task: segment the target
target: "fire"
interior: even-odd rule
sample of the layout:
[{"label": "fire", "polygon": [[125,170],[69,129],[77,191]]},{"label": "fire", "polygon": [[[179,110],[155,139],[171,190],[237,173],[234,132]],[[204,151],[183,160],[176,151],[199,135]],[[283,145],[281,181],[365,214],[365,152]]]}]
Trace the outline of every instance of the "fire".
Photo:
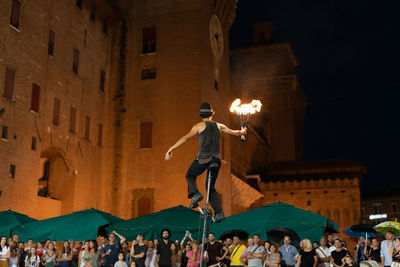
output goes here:
[{"label": "fire", "polygon": [[258,100],[252,100],[251,103],[243,104],[241,104],[241,100],[240,99],[236,99],[231,105],[230,110],[232,113],[237,113],[238,115],[242,114],[245,115],[249,114],[253,114],[257,112],[260,112],[262,105],[260,101]]}]

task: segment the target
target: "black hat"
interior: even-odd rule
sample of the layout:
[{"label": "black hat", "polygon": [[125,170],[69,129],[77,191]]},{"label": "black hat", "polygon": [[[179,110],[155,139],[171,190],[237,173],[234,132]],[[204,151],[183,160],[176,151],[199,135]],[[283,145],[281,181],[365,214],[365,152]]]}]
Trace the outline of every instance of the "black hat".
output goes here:
[{"label": "black hat", "polygon": [[203,115],[207,115],[211,116],[214,112],[210,104],[206,102],[205,102],[201,104],[200,109],[199,115],[201,116]]}]

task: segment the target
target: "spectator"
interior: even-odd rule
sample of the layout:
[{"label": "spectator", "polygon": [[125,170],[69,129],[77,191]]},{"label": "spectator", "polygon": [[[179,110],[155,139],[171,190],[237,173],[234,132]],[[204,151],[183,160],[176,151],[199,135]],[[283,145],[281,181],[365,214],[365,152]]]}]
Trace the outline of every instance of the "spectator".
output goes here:
[{"label": "spectator", "polygon": [[171,261],[172,267],[180,267],[181,263],[182,253],[178,246],[179,246],[179,241],[177,244],[176,242],[171,244]]},{"label": "spectator", "polygon": [[201,256],[201,252],[198,245],[197,241],[193,241],[191,242],[192,248],[192,250],[188,252],[187,257],[188,257],[188,261],[187,266],[190,267],[198,267],[200,262]]},{"label": "spectator", "polygon": [[[346,250],[347,252],[347,248],[344,246],[344,242],[341,240],[340,236],[335,236],[337,237],[333,240],[339,239],[340,240],[342,249]],[[329,247],[329,254],[330,256],[332,252],[336,250],[336,249],[335,245],[333,245]],[[331,261],[330,262],[330,267],[334,267]]]},{"label": "spectator", "polygon": [[156,255],[157,253],[156,266],[159,267],[171,267],[171,246],[172,242],[169,239],[170,235],[170,231],[167,229],[162,229],[161,234],[162,240],[158,243],[157,248],[157,250]]},{"label": "spectator", "polygon": [[265,241],[264,246],[266,252],[266,256],[269,252],[270,246],[271,246],[271,242],[267,241]]},{"label": "spectator", "polygon": [[260,240],[259,236],[260,235],[256,234],[253,237],[253,245],[249,246],[247,249],[247,262],[248,267],[262,267],[265,253],[265,247],[259,244]]},{"label": "spectator", "polygon": [[327,237],[327,246],[328,248],[333,247],[334,247],[334,240],[333,236],[329,234]]},{"label": "spectator", "polygon": [[100,236],[100,245],[99,243],[98,251],[102,251],[104,250],[107,243],[107,240],[105,236]]},{"label": "spectator", "polygon": [[238,266],[243,266],[240,260],[240,258],[246,248],[246,246],[242,245],[238,236],[234,236],[232,245],[229,247],[229,251],[227,251],[230,255],[230,265],[231,267]]},{"label": "spectator", "polygon": [[[241,262],[243,266],[247,266],[247,250],[246,248],[240,257],[240,262]],[[247,245],[247,247],[249,247],[253,245],[253,238],[248,238]]]},{"label": "spectator", "polygon": [[352,267],[353,265],[353,259],[348,255],[344,257],[343,260],[343,267]]},{"label": "spectator", "polygon": [[56,257],[56,253],[54,247],[54,245],[51,241],[48,245],[48,247],[47,252],[43,255],[42,260],[43,265],[46,267],[55,267]]},{"label": "spectator", "polygon": [[17,252],[18,251],[14,248],[10,250],[10,256],[8,262],[9,260],[8,266],[11,267],[18,267],[19,265],[19,258]]},{"label": "spectator", "polygon": [[393,261],[392,260],[392,256],[395,250],[395,245],[394,236],[392,232],[386,232],[385,236],[386,240],[382,241],[381,244],[380,256],[381,258],[381,265],[384,266],[391,266]]},{"label": "spectator", "polygon": [[130,250],[128,248],[128,244],[126,241],[122,243],[122,247],[121,251],[124,255],[124,259],[125,261],[129,266],[130,260]]},{"label": "spectator", "polygon": [[79,254],[78,259],[79,267],[86,267],[86,265],[90,265],[89,264],[87,260],[89,253],[89,241],[84,241],[83,247],[82,248]]},{"label": "spectator", "polygon": [[191,245],[187,242],[184,249],[182,249],[182,260],[181,267],[185,267],[187,266],[188,258],[187,256],[188,252],[192,250],[192,249]]},{"label": "spectator", "polygon": [[300,254],[298,258],[297,265],[299,267],[316,267],[318,262],[318,259],[314,249],[309,239],[303,239],[302,242],[303,246],[303,250]]},{"label": "spectator", "polygon": [[148,267],[155,267],[156,252],[153,240],[149,240],[147,244],[148,248],[147,250],[146,257],[145,266]]},{"label": "spectator", "polygon": [[99,265],[100,250],[99,252],[98,249],[98,245],[96,240],[90,240],[89,243],[89,250],[86,259],[90,266],[93,267],[98,267]]},{"label": "spectator", "polygon": [[34,242],[33,239],[29,239],[28,241],[28,245],[26,249],[25,247],[25,251],[27,255],[30,251],[30,248],[34,246]]},{"label": "spectator", "polygon": [[281,254],[279,253],[275,244],[271,244],[270,247],[270,253],[267,254],[265,262],[265,267],[280,267],[281,259]]},{"label": "spectator", "polygon": [[71,267],[77,267],[78,265],[78,256],[80,252],[75,246],[75,241],[73,240],[71,240],[69,241],[72,255],[71,263]]},{"label": "spectator", "polygon": [[67,241],[64,241],[63,244],[61,251],[58,257],[59,267],[70,267],[71,262],[72,258],[72,251],[70,245],[71,244]]},{"label": "spectator", "polygon": [[298,253],[296,248],[292,245],[291,244],[291,240],[289,236],[285,236],[283,240],[283,246],[282,246],[278,249],[282,256],[282,260],[281,263],[282,267],[286,267],[284,266],[290,267],[294,267],[296,264],[295,257],[297,254]]},{"label": "spectator", "polygon": [[185,247],[184,246],[184,243],[186,239],[190,239],[186,242],[190,244],[190,242],[194,240],[193,239],[190,232],[187,232],[183,238],[180,243],[181,248]]},{"label": "spectator", "polygon": [[369,250],[370,248],[367,246],[366,241],[364,236],[360,236],[360,237],[357,244],[354,249],[354,261],[357,265],[362,261],[367,260],[366,256],[365,255],[365,251]]},{"label": "spectator", "polygon": [[114,267],[128,267],[128,266],[125,260],[125,256],[124,253],[120,252],[118,255],[118,260],[119,261],[115,262]]},{"label": "spectator", "polygon": [[329,249],[327,246],[327,239],[324,237],[323,236],[320,240],[320,244],[322,244],[317,248],[315,250],[318,260],[318,267],[329,267],[330,265],[330,254]]},{"label": "spectator", "polygon": [[368,260],[373,260],[379,263],[381,262],[380,253],[379,243],[378,242],[376,238],[372,238],[371,245],[368,250],[366,246],[364,252]]},{"label": "spectator", "polygon": [[215,234],[213,233],[209,233],[208,238],[209,242],[206,244],[206,248],[208,260],[208,265],[212,265],[216,264],[221,261],[222,261],[222,255],[223,249],[224,247],[222,243],[215,240]]},{"label": "spectator", "polygon": [[[38,255],[41,260],[44,254],[44,252],[43,243],[39,241],[38,243],[37,241],[37,247],[36,251],[37,257]],[[40,261],[39,263],[41,263]]]},{"label": "spectator", "polygon": [[138,234],[136,238],[137,239],[132,242],[132,246],[130,251],[130,255],[132,260],[135,261],[137,267],[145,267],[145,263],[147,250],[148,249],[144,242],[143,243],[144,235],[142,234]]},{"label": "spectator", "polygon": [[229,249],[232,244],[233,244],[233,240],[232,239],[228,237],[225,241],[224,244],[224,252],[225,250],[223,257],[223,263],[226,267],[230,267],[230,254]]},{"label": "spectator", "polygon": [[331,262],[334,267],[342,267],[343,263],[343,260],[345,256],[349,255],[348,251],[343,248],[342,245],[343,247],[342,241],[338,238],[336,238],[334,244],[335,248],[336,248],[335,250],[331,252],[330,259]]},{"label": "spectator", "polygon": [[[109,243],[107,244],[102,252],[102,257],[105,257],[105,266],[111,266],[116,262],[118,261],[118,255],[120,251],[121,247],[121,244],[127,240],[121,235],[114,231],[109,234]],[[116,242],[116,235],[120,238],[120,242]]]},{"label": "spectator", "polygon": [[319,243],[316,241],[314,241],[313,244],[313,249],[317,249],[319,247]]},{"label": "spectator", "polygon": [[19,234],[14,234],[12,240],[13,241],[17,244],[20,242],[20,238]]},{"label": "spectator", "polygon": [[18,245],[17,255],[19,259],[18,263],[18,267],[23,267],[25,266],[25,262],[24,261],[27,254],[27,252],[25,250],[25,246],[24,242],[20,241]]},{"label": "spectator", "polygon": [[25,267],[39,267],[40,263],[40,256],[37,255],[37,251],[35,247],[33,246],[32,246],[28,254],[25,259]]},{"label": "spectator", "polygon": [[10,256],[10,252],[9,248],[7,244],[7,240],[6,236],[1,236],[0,243],[0,267],[8,267],[8,260]]},{"label": "spectator", "polygon": [[396,237],[395,242],[395,248],[396,246],[394,253],[393,251],[392,261],[396,264],[394,264],[395,266],[393,267],[398,267],[400,264],[400,238],[398,237]]}]

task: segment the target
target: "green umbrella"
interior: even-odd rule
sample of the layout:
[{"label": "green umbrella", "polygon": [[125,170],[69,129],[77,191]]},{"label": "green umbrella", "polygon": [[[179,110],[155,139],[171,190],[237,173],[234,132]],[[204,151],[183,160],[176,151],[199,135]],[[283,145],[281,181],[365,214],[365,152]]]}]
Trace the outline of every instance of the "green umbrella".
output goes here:
[{"label": "green umbrella", "polygon": [[10,236],[10,232],[12,228],[17,226],[20,225],[31,222],[36,221],[36,220],[25,215],[11,210],[7,210],[5,211],[1,211],[0,214],[0,236],[6,236],[7,238]]},{"label": "green umbrella", "polygon": [[400,236],[400,223],[396,221],[386,221],[379,224],[374,227],[375,230],[379,232],[384,232],[384,233],[388,232],[392,232],[394,235],[399,236]]},{"label": "green umbrella", "polygon": [[218,237],[225,232],[234,229],[239,229],[245,231],[251,235],[255,234],[259,234],[262,240],[268,240],[267,232],[273,229],[280,227],[290,228],[292,230],[296,232],[301,239],[306,238],[313,240],[319,240],[323,235],[327,227],[337,228],[337,225],[332,222],[330,222],[328,218],[305,210],[300,209],[285,203],[279,202],[228,217],[220,223],[211,225],[211,229]]},{"label": "green umbrella", "polygon": [[111,224],[107,229],[108,232],[115,231],[126,237],[129,241],[135,239],[138,234],[143,234],[145,239],[148,240],[156,238],[160,239],[161,238],[160,234],[163,229],[169,229],[171,233],[170,240],[179,240],[183,238],[188,229],[192,234],[192,238],[197,239],[201,239],[199,230],[200,222],[200,213],[182,206],[177,206],[171,208],[165,209],[155,213],[135,218],[122,222]]},{"label": "green umbrella", "polygon": [[97,239],[99,228],[103,227],[112,223],[124,221],[123,220],[110,214],[94,209],[88,209],[69,214],[39,221],[37,221],[18,226],[12,229],[13,234],[19,234],[22,240],[26,242],[29,239],[33,239],[35,242],[47,239],[58,241],[62,241],[71,239],[76,240],[80,240]]}]

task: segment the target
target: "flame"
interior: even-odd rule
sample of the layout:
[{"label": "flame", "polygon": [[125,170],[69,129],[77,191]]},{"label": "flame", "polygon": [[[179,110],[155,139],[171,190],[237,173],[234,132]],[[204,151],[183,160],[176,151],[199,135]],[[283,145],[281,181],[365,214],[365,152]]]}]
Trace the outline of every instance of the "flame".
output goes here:
[{"label": "flame", "polygon": [[243,104],[241,104],[241,100],[240,99],[236,99],[231,105],[230,110],[232,113],[237,113],[238,115],[243,114],[253,114],[257,112],[260,112],[262,105],[260,101],[258,100],[252,100],[251,103]]}]

